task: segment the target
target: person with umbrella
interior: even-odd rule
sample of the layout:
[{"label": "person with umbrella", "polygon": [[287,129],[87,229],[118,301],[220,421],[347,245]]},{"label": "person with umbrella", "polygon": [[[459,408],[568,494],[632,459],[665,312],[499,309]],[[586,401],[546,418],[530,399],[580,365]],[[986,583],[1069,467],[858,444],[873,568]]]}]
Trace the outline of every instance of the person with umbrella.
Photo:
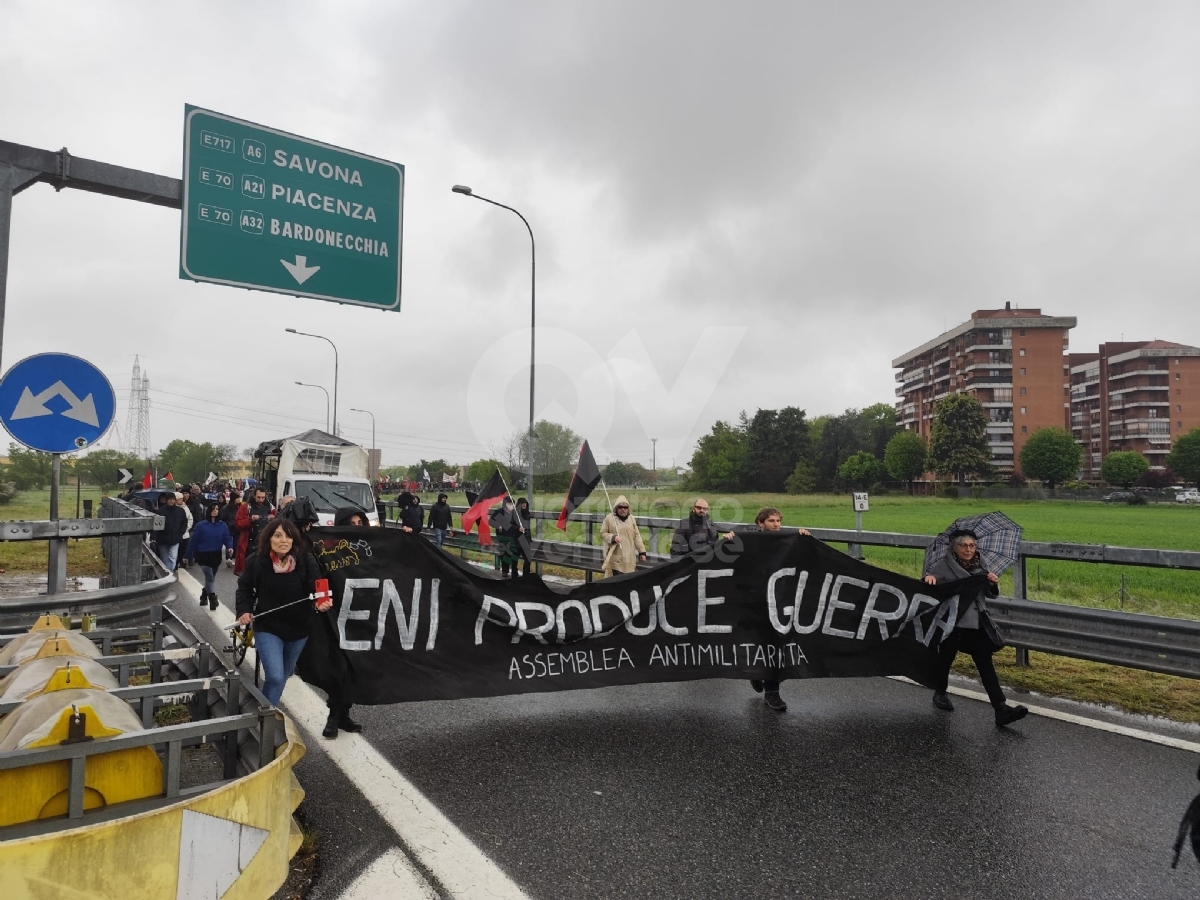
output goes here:
[{"label": "person with umbrella", "polygon": [[[941,662],[932,700],[935,707],[952,712],[953,706],[947,692],[949,673],[955,656],[960,651],[970,654],[994,709],[997,728],[1007,726],[1025,717],[1029,711],[1025,706],[1008,704],[992,662],[992,655],[996,648],[983,632],[984,618],[988,616],[984,596],[999,596],[998,575],[984,562],[979,534],[960,519],[930,547],[926,557],[924,582],[933,584],[957,581],[986,573],[985,587],[960,598],[965,607],[952,634],[941,642],[940,653]],[[937,553],[939,542],[949,551]],[[1019,543],[1020,528],[1016,526],[1016,543]]]}]

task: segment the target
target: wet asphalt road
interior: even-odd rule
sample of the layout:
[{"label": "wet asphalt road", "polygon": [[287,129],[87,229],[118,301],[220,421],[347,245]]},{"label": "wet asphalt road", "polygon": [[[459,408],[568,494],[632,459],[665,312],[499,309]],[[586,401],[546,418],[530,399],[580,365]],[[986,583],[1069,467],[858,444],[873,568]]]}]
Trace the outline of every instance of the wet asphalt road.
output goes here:
[{"label": "wet asphalt road", "polygon": [[[1199,789],[1196,754],[1032,715],[1009,730],[995,729],[987,705],[958,697],[954,714],[934,710],[924,689],[884,679],[785,682],[786,715],[772,713],[744,682],[723,680],[356,709],[365,737],[533,898],[864,898],[1179,898],[1200,896],[1200,865],[1188,854],[1177,871],[1170,868],[1171,848],[1181,814]],[[321,737],[308,734],[309,753],[296,770],[307,794],[303,807],[306,825],[320,832],[320,872],[312,898],[336,898],[366,864],[395,843],[393,834],[321,751]],[[233,607],[233,574],[224,569],[217,588],[223,603]]]}]

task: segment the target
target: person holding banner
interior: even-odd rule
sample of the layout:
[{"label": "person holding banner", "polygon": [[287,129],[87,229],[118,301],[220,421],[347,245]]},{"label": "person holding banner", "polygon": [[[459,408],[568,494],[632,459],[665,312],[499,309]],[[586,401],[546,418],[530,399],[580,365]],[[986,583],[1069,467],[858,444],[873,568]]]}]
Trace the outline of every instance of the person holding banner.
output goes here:
[{"label": "person holding banner", "polygon": [[932,698],[933,705],[944,711],[952,711],[954,707],[947,692],[949,673],[956,655],[961,650],[972,657],[983,685],[994,708],[996,727],[1003,727],[1024,718],[1029,710],[1023,705],[1009,706],[991,660],[995,649],[982,632],[980,619],[987,615],[984,596],[999,596],[998,576],[985,567],[978,552],[976,532],[958,529],[949,536],[951,552],[932,566],[922,579],[929,584],[952,582],[986,573],[986,587],[973,595],[961,598],[965,608],[952,634],[941,642],[940,660],[943,664]]},{"label": "person holding banner", "polygon": [[705,498],[697,498],[686,521],[682,521],[673,534],[671,553],[672,557],[683,556],[715,546],[722,539],[731,540],[734,536],[733,530],[724,534],[719,533],[709,517],[709,504]]},{"label": "person holding banner", "polygon": [[[751,679],[750,684],[755,693],[764,693],[764,701],[767,707],[779,713],[786,712],[788,707],[779,692],[781,681],[777,678]],[[763,507],[756,516],[755,523],[759,531],[768,532],[780,532],[782,528],[782,513],[774,507]],[[805,528],[799,528],[798,533],[805,536],[811,535]]]},{"label": "person holding banner", "polygon": [[254,623],[255,645],[264,670],[263,693],[272,705],[277,705],[307,640],[315,612],[329,609],[333,603],[329,597],[324,598],[322,606],[315,607],[311,601],[321,572],[315,558],[305,550],[306,543],[297,525],[288,519],[276,518],[265,524],[260,533],[256,553],[249,558],[239,579],[236,594],[237,624],[244,626]]},{"label": "person holding banner", "polygon": [[602,565],[603,573],[605,578],[613,577],[614,573],[623,574],[635,571],[638,561],[647,561],[647,551],[639,528],[635,518],[630,512],[630,504],[625,495],[618,495],[612,511],[605,517],[600,534],[602,543],[606,549]]}]

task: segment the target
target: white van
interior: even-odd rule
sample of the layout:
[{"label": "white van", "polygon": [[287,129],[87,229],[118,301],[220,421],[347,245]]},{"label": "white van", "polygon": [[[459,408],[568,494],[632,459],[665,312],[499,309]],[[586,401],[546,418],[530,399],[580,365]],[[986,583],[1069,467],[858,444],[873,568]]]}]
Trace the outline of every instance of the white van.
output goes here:
[{"label": "white van", "polygon": [[367,477],[368,453],[366,449],[316,428],[301,434],[260,444],[255,453],[258,486],[265,488],[276,504],[283,496],[305,497],[310,501],[320,517],[320,525],[332,525],[336,510],[343,508],[359,509],[373,526],[379,524],[372,485]]}]

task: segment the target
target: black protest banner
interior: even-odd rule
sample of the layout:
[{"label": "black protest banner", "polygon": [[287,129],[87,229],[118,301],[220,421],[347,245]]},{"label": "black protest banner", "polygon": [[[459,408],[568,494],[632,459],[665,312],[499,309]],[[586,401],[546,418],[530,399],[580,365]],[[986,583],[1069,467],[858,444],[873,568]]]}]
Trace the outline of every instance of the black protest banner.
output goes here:
[{"label": "black protest banner", "polygon": [[808,536],[761,533],[739,535],[706,554],[677,559],[656,568],[559,591],[535,576],[510,581],[498,579],[443,552],[417,535],[374,528],[313,528],[314,551],[331,580],[336,606],[318,619],[299,666],[301,677],[327,691],[334,687],[345,702],[375,704],[488,696],[706,678],[792,678],[902,675],[929,685],[936,676],[939,644],[958,622],[960,590],[967,597],[982,587],[982,577],[934,587],[857,561]]}]

